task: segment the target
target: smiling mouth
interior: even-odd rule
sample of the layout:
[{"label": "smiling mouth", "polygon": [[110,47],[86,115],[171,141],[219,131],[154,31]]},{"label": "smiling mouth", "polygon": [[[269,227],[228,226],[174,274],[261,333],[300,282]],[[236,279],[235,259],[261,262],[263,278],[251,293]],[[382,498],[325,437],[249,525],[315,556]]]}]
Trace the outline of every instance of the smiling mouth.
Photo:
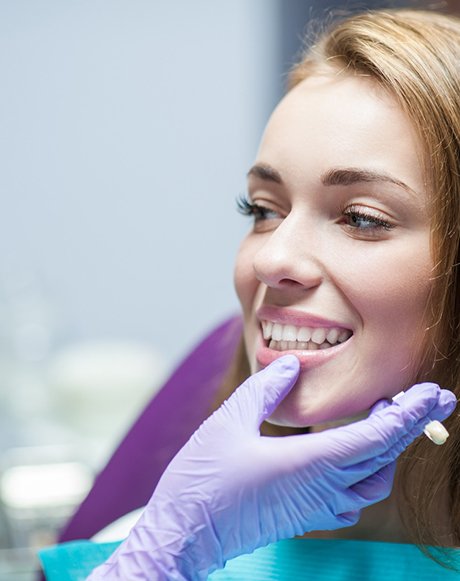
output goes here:
[{"label": "smiling mouth", "polygon": [[267,347],[277,351],[298,350],[305,351],[329,349],[348,340],[353,334],[351,330],[339,327],[299,327],[289,324],[285,325],[268,321],[261,321],[263,336]]}]

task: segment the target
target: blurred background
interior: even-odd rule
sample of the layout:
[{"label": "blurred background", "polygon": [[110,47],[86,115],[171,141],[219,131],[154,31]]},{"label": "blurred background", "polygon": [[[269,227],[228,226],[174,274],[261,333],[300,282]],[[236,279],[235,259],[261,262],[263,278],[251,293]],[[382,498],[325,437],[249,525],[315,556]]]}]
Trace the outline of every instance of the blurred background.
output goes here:
[{"label": "blurred background", "polygon": [[[36,548],[53,542],[56,532],[89,490],[94,477],[138,413],[176,364],[208,330],[238,309],[232,281],[233,262],[239,243],[249,225],[236,211],[235,197],[245,191],[245,175],[254,157],[265,122],[283,92],[286,72],[298,54],[306,22],[332,8],[362,9],[366,7],[411,5],[415,2],[332,2],[283,0],[0,0],[0,265],[0,580],[33,579]],[[444,8],[448,3],[429,3]]]}]

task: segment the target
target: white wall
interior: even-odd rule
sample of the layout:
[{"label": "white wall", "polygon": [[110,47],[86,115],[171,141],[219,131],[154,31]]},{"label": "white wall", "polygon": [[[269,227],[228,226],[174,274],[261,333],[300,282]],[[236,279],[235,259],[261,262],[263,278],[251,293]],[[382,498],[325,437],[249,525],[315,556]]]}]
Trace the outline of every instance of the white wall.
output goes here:
[{"label": "white wall", "polygon": [[29,292],[51,331],[51,349],[73,341],[99,338],[130,339],[154,345],[171,363],[185,352],[210,326],[238,307],[232,285],[232,268],[238,242],[248,225],[235,211],[234,197],[245,188],[245,174],[253,158],[262,127],[275,100],[278,87],[272,87],[278,64],[277,2],[273,0],[0,0],[0,288],[2,332],[7,345],[14,296]]}]

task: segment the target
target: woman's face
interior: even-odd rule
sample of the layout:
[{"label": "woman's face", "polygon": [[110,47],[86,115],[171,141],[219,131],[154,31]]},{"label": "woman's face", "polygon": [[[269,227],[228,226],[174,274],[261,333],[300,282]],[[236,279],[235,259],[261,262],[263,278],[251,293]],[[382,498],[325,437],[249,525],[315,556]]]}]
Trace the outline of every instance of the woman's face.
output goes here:
[{"label": "woman's face", "polygon": [[307,78],[286,95],[269,120],[254,166],[249,172],[247,213],[253,214],[254,226],[241,245],[236,263],[235,282],[244,315],[246,346],[252,372],[258,370],[285,353],[295,353],[301,361],[301,375],[296,385],[270,419],[275,423],[294,426],[315,425],[353,416],[366,410],[380,398],[389,398],[411,385],[424,330],[424,317],[433,264],[430,252],[430,228],[427,207],[428,196],[422,173],[423,151],[413,128],[395,100],[368,78],[331,73]]}]

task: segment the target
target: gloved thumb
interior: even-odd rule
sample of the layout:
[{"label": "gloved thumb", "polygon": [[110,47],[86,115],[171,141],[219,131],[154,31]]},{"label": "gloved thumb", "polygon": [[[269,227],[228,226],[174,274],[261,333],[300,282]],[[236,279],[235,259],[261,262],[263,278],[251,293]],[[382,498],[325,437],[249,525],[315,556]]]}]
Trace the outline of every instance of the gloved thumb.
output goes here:
[{"label": "gloved thumb", "polygon": [[238,421],[247,428],[258,429],[263,421],[271,415],[277,406],[293,387],[298,377],[300,368],[299,360],[293,355],[287,355],[277,359],[267,367],[250,377],[241,385],[224,405],[225,411],[230,415],[233,422]]}]

